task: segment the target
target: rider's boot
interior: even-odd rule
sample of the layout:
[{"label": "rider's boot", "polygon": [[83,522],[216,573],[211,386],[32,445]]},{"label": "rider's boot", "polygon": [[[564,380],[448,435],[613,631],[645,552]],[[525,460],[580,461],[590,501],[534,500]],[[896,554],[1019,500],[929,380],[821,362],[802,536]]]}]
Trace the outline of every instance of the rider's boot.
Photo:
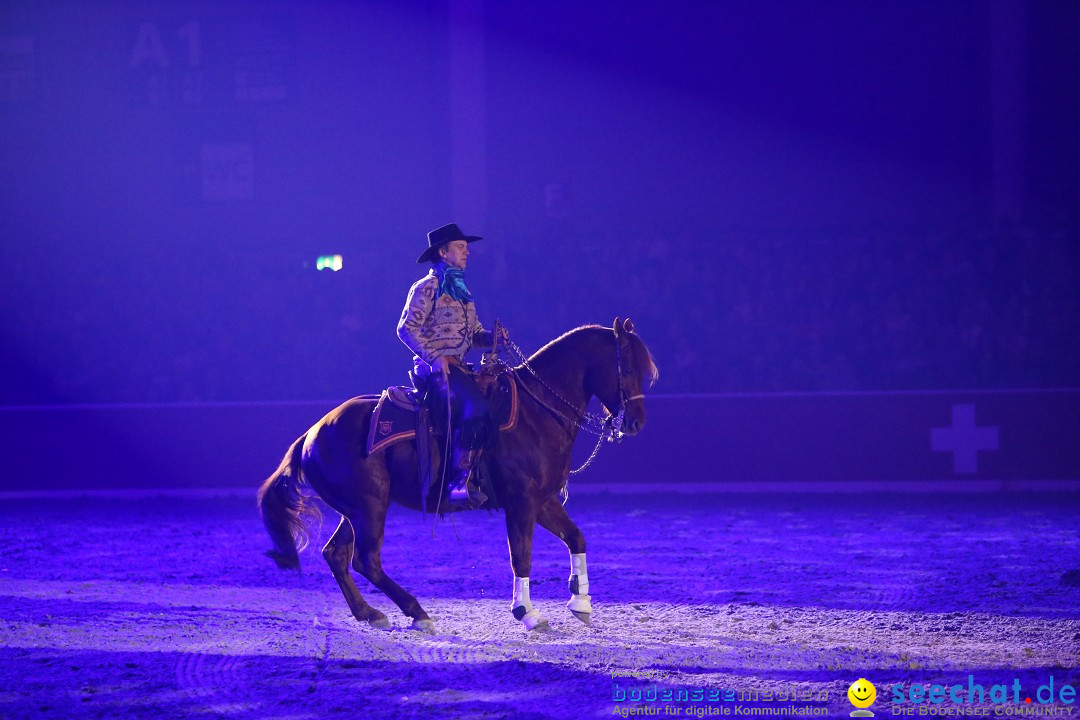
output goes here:
[{"label": "rider's boot", "polygon": [[479,487],[476,481],[479,461],[483,451],[479,448],[469,448],[459,439],[454,448],[451,463],[453,475],[450,486],[450,500],[453,505],[463,508],[478,508],[488,499],[486,495]]}]

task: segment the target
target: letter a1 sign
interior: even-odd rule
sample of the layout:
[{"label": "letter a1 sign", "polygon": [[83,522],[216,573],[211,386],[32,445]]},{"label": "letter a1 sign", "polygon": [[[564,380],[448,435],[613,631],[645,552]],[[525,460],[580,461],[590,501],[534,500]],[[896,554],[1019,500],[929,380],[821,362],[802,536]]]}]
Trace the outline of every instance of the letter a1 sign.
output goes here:
[{"label": "letter a1 sign", "polygon": [[952,409],[952,423],[950,427],[939,427],[930,429],[931,449],[936,452],[951,452],[953,456],[953,469],[955,474],[972,474],[977,472],[978,451],[997,451],[999,447],[999,428],[995,426],[977,427],[975,420],[975,404],[953,404]]}]

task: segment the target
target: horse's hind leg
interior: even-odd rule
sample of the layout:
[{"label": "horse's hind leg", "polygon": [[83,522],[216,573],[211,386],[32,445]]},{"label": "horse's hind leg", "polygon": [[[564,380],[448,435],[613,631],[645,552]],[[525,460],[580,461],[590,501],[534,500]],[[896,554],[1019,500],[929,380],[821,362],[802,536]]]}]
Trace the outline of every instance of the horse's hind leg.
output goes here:
[{"label": "horse's hind leg", "polygon": [[374,627],[384,629],[389,627],[389,621],[383,613],[369,605],[362,596],[349,572],[350,561],[354,554],[354,533],[351,523],[343,515],[335,532],[323,548],[322,553],[343,593],[353,615],[358,621],[370,623]]},{"label": "horse's hind leg", "polygon": [[513,597],[511,609],[515,619],[519,620],[526,630],[548,630],[548,621],[531,602],[529,580],[531,568],[532,540],[537,519],[535,511],[530,503],[518,505],[508,505],[505,510],[508,542],[512,569],[514,573]]},{"label": "horse's hind leg", "polygon": [[586,570],[586,549],[584,537],[580,530],[569,517],[563,505],[553,498],[540,508],[537,518],[538,523],[565,543],[570,553],[571,565],[571,573],[569,579],[569,587],[571,598],[567,605],[576,618],[587,624],[590,620],[592,610],[588,578]]},{"label": "horse's hind leg", "polygon": [[354,568],[395,603],[405,615],[413,619],[412,628],[423,632],[434,633],[434,623],[420,605],[416,598],[387,576],[381,567],[381,549],[384,535],[386,511],[386,504],[379,506],[372,504],[365,508],[364,516],[356,516],[352,518],[356,536],[356,549],[353,562]]}]

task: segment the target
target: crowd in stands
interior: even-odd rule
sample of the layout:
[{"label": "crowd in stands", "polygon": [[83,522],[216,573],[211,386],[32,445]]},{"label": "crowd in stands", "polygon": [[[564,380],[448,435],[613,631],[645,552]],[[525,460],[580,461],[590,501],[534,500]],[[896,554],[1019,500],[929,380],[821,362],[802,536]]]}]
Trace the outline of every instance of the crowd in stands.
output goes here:
[{"label": "crowd in stands", "polygon": [[[479,246],[469,276],[485,323],[500,317],[521,347],[530,352],[571,327],[630,315],[655,356],[662,375],[656,393],[718,393],[1080,387],[1080,237],[1068,230],[862,229],[778,232],[726,230],[703,232],[694,237],[643,233],[636,237],[549,238],[550,242]],[[302,265],[246,263],[230,275],[195,264],[165,273],[154,267],[129,268],[121,278],[100,267],[100,277],[55,284],[51,293],[17,307],[9,294],[4,404],[88,402],[176,402],[338,399],[404,382],[410,355],[393,333],[409,284],[424,268],[375,254],[334,277]],[[49,283],[47,272],[23,267],[25,283]]]},{"label": "crowd in stands", "polygon": [[[1080,245],[1076,236],[1061,232],[1002,231],[984,234],[941,230],[929,231],[866,230],[764,234],[729,231],[687,251],[675,237],[648,237],[584,247],[587,265],[596,269],[594,282],[540,295],[543,286],[557,287],[559,268],[540,278],[534,295],[551,298],[552,329],[574,325],[587,308],[598,321],[626,307],[660,365],[664,392],[745,392],[1060,387],[1080,385]],[[523,273],[517,286],[528,289],[531,276]]]}]

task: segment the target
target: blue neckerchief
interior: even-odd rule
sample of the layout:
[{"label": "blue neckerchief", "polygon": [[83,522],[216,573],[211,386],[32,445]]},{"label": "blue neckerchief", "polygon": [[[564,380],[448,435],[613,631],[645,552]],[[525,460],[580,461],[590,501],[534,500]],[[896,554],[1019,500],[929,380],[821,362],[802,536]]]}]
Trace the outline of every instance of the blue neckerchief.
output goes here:
[{"label": "blue neckerchief", "polygon": [[446,294],[463,304],[473,302],[473,297],[466,286],[464,278],[464,270],[452,267],[444,262],[436,263],[433,269],[439,281],[435,299],[437,300],[441,295]]}]

